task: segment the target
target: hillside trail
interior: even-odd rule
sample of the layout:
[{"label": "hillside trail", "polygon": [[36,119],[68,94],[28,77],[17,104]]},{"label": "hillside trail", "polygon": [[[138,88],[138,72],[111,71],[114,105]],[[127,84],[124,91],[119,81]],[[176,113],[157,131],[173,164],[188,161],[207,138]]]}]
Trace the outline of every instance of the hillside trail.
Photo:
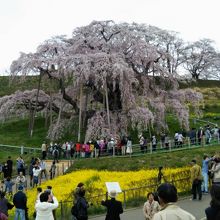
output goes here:
[{"label": "hillside trail", "polygon": [[[61,175],[64,175],[67,169],[73,164],[73,160],[59,160],[59,162],[54,164],[56,165],[56,167],[55,178]],[[45,160],[46,164],[46,169],[47,177],[46,179],[43,174],[42,176],[44,177],[41,178],[39,178],[39,184],[38,186],[40,187],[42,183],[48,180],[50,180],[50,173],[49,171],[53,162],[53,160]],[[30,186],[30,178],[29,173],[28,171],[25,177],[26,177],[26,190],[30,189],[34,188]],[[18,187],[16,183],[16,177],[18,176],[15,176],[12,178],[14,183],[13,188],[13,193],[17,192],[17,187]]]}]

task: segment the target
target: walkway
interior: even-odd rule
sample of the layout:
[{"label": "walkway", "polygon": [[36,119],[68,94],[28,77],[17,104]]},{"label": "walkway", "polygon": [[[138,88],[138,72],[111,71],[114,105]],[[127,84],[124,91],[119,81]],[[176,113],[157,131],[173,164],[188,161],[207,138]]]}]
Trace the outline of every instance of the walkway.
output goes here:
[{"label": "walkway", "polygon": [[[210,200],[210,195],[204,195],[202,201],[190,201],[189,198],[181,200],[178,203],[180,207],[189,212],[195,216],[197,220],[199,220],[205,217],[205,213],[204,210],[209,206]],[[140,208],[130,209],[125,211],[121,216],[121,220],[144,220],[143,214],[142,211],[142,206],[141,208],[139,207]],[[91,217],[91,219],[96,220],[103,220],[106,218],[103,216],[99,216],[97,217]]]},{"label": "walkway", "polygon": [[[55,176],[57,177],[64,174],[67,169],[71,166],[72,163],[73,165],[73,161],[69,160],[60,160],[59,163],[56,163],[56,174]],[[52,164],[53,160],[45,160],[46,164],[47,176],[48,179],[50,179],[50,173],[49,171]],[[27,175],[25,176],[26,178],[26,183],[27,189],[32,188],[31,186],[30,188],[30,179],[29,172],[27,169]],[[17,186],[15,183],[13,186],[13,192],[14,194],[17,190]],[[39,183],[45,182],[47,180],[44,178],[40,180],[39,179]],[[16,175],[11,178],[13,178],[13,182],[16,182],[16,179],[17,175]]]}]

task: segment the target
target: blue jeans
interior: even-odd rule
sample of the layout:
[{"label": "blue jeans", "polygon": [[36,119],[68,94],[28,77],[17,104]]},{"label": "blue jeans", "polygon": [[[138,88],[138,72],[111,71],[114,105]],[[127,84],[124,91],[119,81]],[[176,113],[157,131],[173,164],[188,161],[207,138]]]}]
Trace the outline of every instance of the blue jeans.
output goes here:
[{"label": "blue jeans", "polygon": [[208,192],[208,173],[206,173],[202,172],[203,179],[202,186],[202,191],[207,192]]},{"label": "blue jeans", "polygon": [[19,216],[20,218],[20,220],[25,220],[25,210],[24,209],[20,209],[16,208],[15,215],[15,216],[14,220],[19,220]]}]

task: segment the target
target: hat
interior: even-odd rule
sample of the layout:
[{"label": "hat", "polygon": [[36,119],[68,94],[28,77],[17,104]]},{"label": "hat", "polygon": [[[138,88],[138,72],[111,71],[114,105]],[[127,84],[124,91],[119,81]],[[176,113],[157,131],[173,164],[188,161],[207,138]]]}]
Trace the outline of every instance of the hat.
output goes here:
[{"label": "hat", "polygon": [[196,163],[196,160],[194,159],[190,162],[192,163]]},{"label": "hat", "polygon": [[116,190],[111,190],[109,194],[109,197],[114,198],[118,195],[117,194]]},{"label": "hat", "polygon": [[24,187],[21,185],[19,185],[18,190],[23,190]]}]

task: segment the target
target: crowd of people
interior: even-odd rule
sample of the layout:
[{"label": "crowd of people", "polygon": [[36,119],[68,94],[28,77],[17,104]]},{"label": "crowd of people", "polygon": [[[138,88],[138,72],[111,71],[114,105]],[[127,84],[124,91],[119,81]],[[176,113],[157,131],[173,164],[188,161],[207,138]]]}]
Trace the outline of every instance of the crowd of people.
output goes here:
[{"label": "crowd of people", "polygon": [[[13,163],[13,161],[10,156],[9,156],[7,161],[2,165],[0,165],[0,178],[1,176],[0,183],[0,190],[11,196],[13,195],[13,191],[18,190],[19,186],[21,186],[26,189],[28,187],[36,187],[41,183],[42,179],[46,180],[48,179],[52,179],[55,177],[56,173],[57,166],[55,161],[52,162],[49,168],[47,168],[47,163],[42,159],[32,157],[30,162],[26,163],[22,157],[23,156],[19,156]],[[13,165],[15,161],[16,163],[16,170],[13,170]],[[14,190],[13,189],[14,184],[15,185],[14,189]],[[13,174],[14,176],[11,175]]]},{"label": "crowd of people", "polygon": [[[134,148],[131,138],[127,136],[121,136],[123,137],[116,136],[118,137],[105,138],[97,140],[92,140],[84,143],[69,141],[62,143],[52,143],[48,144],[45,142],[41,145],[42,157],[44,159],[48,157],[52,158],[58,163],[60,158],[70,159],[77,158],[96,158],[101,156],[112,155],[129,155],[134,153]],[[152,151],[156,151],[161,149],[169,150],[171,148],[181,148],[184,144],[197,145],[206,144],[210,144],[211,140],[219,141],[220,134],[220,130],[216,125],[213,129],[209,124],[204,127],[200,127],[199,129],[192,128],[189,132],[180,131],[176,131],[173,137],[165,133],[161,133],[160,135],[151,135],[151,137],[147,137],[146,135],[140,134],[138,138],[139,142],[139,150],[135,149],[136,152],[146,153]]]},{"label": "crowd of people", "polygon": [[[204,155],[201,167],[194,158],[190,163],[191,167],[190,173],[192,188],[192,200],[201,200],[203,194],[208,194],[210,189],[211,198],[210,207],[204,210],[208,220],[215,220],[220,219],[220,155],[217,154],[211,157]],[[173,184],[167,183],[162,171],[163,167],[159,167],[158,177],[157,177],[159,186],[156,192],[149,192],[147,195],[147,200],[144,204],[143,209],[143,215],[146,220],[166,220],[168,215],[170,220],[186,220],[184,219],[194,220],[195,216],[180,208],[176,203],[178,199],[176,187]],[[18,175],[16,179],[16,184],[18,184],[17,191],[12,197],[13,204],[9,202],[5,196],[6,191],[12,193],[10,181],[8,176],[5,181],[5,190],[0,190],[0,219],[8,219],[8,210],[15,207],[15,220],[27,220],[28,216],[27,197],[25,191],[25,179],[24,170],[22,170],[22,166],[18,165],[17,170]],[[55,210],[58,206],[58,202],[56,198],[53,194],[52,187],[49,186],[43,191],[41,187],[37,187],[37,191],[34,216],[36,220],[52,220],[56,219],[56,214]],[[79,183],[73,193],[73,206],[70,215],[72,215],[73,220],[88,220],[88,209],[92,204],[88,203],[85,197],[86,191],[85,185],[83,183]],[[108,194],[111,199],[105,199],[101,201],[101,205],[105,206],[107,211],[105,220],[120,220],[120,216],[123,212],[123,207],[121,202],[116,199],[118,191],[112,190]],[[33,186],[38,186],[38,181],[36,176],[42,174],[43,176],[42,170],[44,166],[39,165],[43,162],[37,158],[33,158],[31,163],[33,167]],[[17,164],[21,163],[22,157],[17,157]],[[44,174],[46,179],[46,174]]]}]

